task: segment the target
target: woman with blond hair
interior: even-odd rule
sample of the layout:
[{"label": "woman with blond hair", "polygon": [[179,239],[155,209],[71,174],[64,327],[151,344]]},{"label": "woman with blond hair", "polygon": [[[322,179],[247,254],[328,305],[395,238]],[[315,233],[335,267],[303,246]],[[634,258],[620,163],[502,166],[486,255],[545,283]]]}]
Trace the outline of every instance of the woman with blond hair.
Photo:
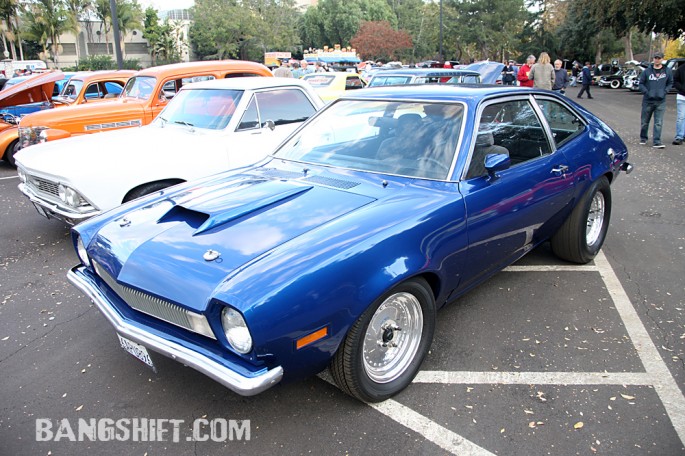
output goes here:
[{"label": "woman with blond hair", "polygon": [[550,62],[550,57],[546,52],[542,52],[539,57],[537,63],[534,64],[531,69],[529,79],[533,80],[534,87],[542,89],[551,90],[555,80],[555,75],[554,68]]}]

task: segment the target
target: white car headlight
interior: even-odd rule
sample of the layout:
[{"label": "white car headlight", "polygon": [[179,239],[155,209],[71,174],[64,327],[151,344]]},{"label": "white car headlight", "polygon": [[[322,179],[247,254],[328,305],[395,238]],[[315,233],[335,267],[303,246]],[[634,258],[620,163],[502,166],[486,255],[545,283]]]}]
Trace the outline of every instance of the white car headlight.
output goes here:
[{"label": "white car headlight", "polygon": [[222,326],[229,344],[238,352],[244,355],[252,350],[252,339],[248,328],[242,315],[237,311],[226,306],[222,311],[221,318]]},{"label": "white car headlight", "polygon": [[64,202],[70,206],[75,207],[75,208],[80,206],[81,200],[80,195],[73,189],[69,187],[59,183],[58,190],[58,194],[60,199]]},{"label": "white car headlight", "polygon": [[77,254],[79,258],[84,265],[88,267],[90,267],[90,261],[84,244],[81,237],[79,235],[77,242]]}]

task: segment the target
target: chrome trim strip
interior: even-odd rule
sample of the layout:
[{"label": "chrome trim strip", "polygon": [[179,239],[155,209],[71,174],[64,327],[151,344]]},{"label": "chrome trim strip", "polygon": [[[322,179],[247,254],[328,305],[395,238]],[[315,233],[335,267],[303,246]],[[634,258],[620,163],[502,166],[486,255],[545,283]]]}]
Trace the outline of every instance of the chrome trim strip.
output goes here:
[{"label": "chrome trim strip", "polygon": [[40,198],[32,192],[32,191],[25,183],[20,183],[18,186],[19,190],[33,203],[49,211],[49,215],[71,225],[74,225],[83,220],[100,214],[100,211],[95,210],[95,211],[84,213],[68,211],[63,209],[59,206],[48,202]]},{"label": "chrome trim strip", "polygon": [[95,304],[119,334],[156,352],[171,358],[192,368],[204,374],[237,393],[246,396],[259,394],[277,383],[283,378],[283,368],[278,366],[254,377],[246,377],[188,348],[155,335],[124,321],[105,296],[98,288],[96,283],[84,274],[84,265],[73,267],[67,274],[68,280]]}]

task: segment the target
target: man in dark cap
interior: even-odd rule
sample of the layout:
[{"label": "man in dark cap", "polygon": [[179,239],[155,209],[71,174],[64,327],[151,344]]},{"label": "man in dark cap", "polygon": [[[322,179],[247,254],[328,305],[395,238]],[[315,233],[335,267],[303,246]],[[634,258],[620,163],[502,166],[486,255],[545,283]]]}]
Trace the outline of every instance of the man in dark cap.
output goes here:
[{"label": "man in dark cap", "polygon": [[653,55],[653,64],[640,74],[639,81],[639,89],[643,95],[641,118],[640,144],[647,144],[649,124],[653,114],[654,118],[653,131],[653,147],[659,149],[664,149],[665,145],[661,141],[661,133],[664,113],[666,108],[666,96],[673,84],[673,78],[671,70],[667,67],[663,65],[663,54],[658,52]]}]

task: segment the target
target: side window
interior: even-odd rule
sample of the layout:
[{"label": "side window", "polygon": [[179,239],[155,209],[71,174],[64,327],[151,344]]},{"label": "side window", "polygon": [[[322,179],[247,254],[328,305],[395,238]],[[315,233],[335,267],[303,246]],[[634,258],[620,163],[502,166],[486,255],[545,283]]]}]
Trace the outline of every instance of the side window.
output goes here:
[{"label": "side window", "polygon": [[253,96],[237,128],[237,131],[241,131],[258,128],[260,127],[259,115],[257,107],[256,98]]},{"label": "side window", "polygon": [[544,129],[528,100],[517,100],[503,103],[490,104],[483,109],[480,119],[478,130],[474,138],[473,150],[466,179],[486,175],[484,162],[488,154],[509,154],[512,166],[552,153]]},{"label": "side window", "polygon": [[550,127],[556,146],[559,147],[578,135],[584,130],[585,126],[581,119],[569,109],[562,104],[553,100],[545,99],[538,99],[537,102],[540,106],[547,121]]},{"label": "side window", "polygon": [[109,98],[118,96],[121,93],[123,89],[123,85],[117,82],[111,81],[105,81],[104,84],[106,93],[105,98]]},{"label": "side window", "polygon": [[249,73],[229,73],[225,75],[225,78],[248,77],[259,77],[263,76],[261,74]]},{"label": "side window", "polygon": [[284,124],[302,122],[314,114],[316,110],[304,93],[298,89],[284,89],[261,92],[256,95],[262,121],[271,120],[278,126]]},{"label": "side window", "polygon": [[85,94],[85,98],[88,99],[94,99],[101,98],[101,94],[100,92],[98,83],[93,83],[95,84],[90,84],[87,88]]}]

